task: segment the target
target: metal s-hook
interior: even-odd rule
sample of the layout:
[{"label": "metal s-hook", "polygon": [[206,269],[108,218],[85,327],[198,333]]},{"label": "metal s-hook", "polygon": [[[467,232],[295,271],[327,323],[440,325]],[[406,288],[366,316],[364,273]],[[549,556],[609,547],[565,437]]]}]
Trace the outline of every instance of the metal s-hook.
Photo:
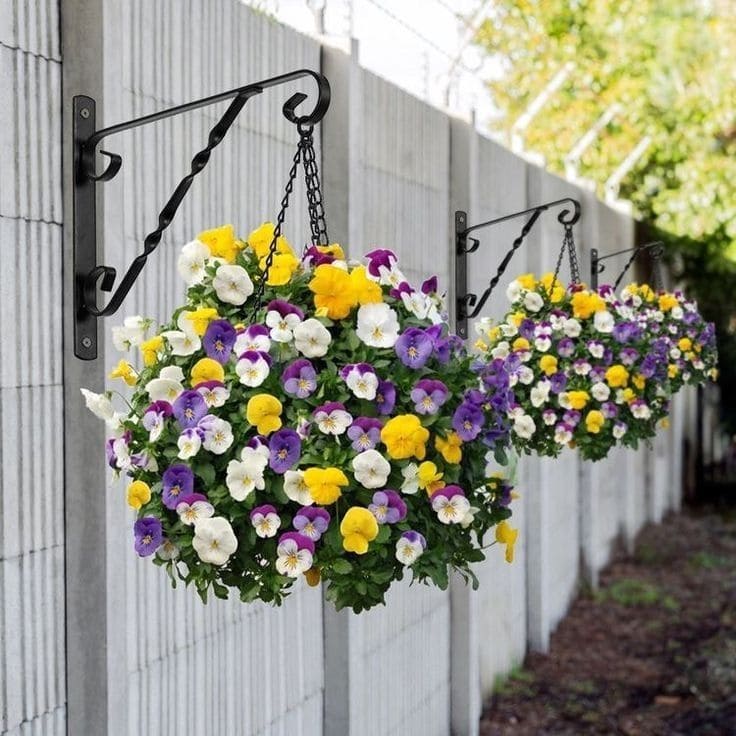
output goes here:
[{"label": "metal s-hook", "polygon": [[[313,78],[317,85],[317,99],[311,111],[302,115],[297,114],[297,109],[309,96],[299,91],[288,98],[282,109],[285,118],[298,126],[312,126],[321,121],[330,105],[330,84],[324,76],[312,70],[302,69],[194,101],[99,130],[95,130],[95,100],[86,96],[75,96],[73,108],[74,163],[73,202],[74,267],[75,279],[75,356],[90,361],[97,356],[96,318],[110,315],[117,311],[143,269],[148,257],[156,248],[186,195],[194,179],[206,166],[213,150],[224,138],[248,100],[266,89],[308,77]],[[112,292],[116,276],[115,268],[96,264],[96,229],[95,186],[97,182],[110,181],[122,167],[122,156],[105,150],[98,151],[110,160],[101,174],[95,169],[96,147],[105,137],[230,99],[230,105],[208,134],[207,145],[192,157],[190,171],[179,183],[159,214],[157,227],[145,237],[143,252],[134,259],[108,303],[102,307],[97,306],[97,290]]]}]

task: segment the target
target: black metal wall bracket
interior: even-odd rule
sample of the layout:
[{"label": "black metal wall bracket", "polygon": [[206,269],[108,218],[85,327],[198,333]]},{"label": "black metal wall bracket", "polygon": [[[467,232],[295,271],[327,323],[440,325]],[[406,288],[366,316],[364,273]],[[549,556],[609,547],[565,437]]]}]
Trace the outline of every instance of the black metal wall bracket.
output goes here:
[{"label": "black metal wall bracket", "polygon": [[[269,88],[308,77],[316,81],[318,89],[317,100],[312,112],[299,116],[295,109],[309,97],[301,92],[293,94],[283,105],[283,115],[300,129],[312,126],[322,119],[330,104],[330,87],[327,79],[315,71],[303,69],[237,88],[96,131],[95,100],[87,96],[75,96],[73,102],[74,179],[73,184],[73,243],[75,286],[74,305],[74,351],[77,358],[90,361],[97,357],[97,318],[111,315],[117,311],[145,265],[148,257],[156,248],[195,178],[207,165],[212,151],[223,139],[248,100]],[[122,167],[121,155],[102,150],[98,151],[108,159],[107,167],[100,173],[96,173],[95,162],[97,144],[108,136],[233,98],[228,108],[209,133],[207,145],[192,158],[190,171],[179,183],[158,216],[157,228],[145,237],[142,253],[134,259],[106,306],[97,307],[97,288],[107,292],[112,291],[117,276],[114,268],[97,263],[96,183],[110,181]]]},{"label": "black metal wall bracket", "polygon": [[648,251],[651,258],[655,282],[659,288],[661,279],[659,269],[659,261],[664,254],[664,243],[661,241],[654,241],[630,248],[622,250],[605,256],[599,256],[598,250],[594,248],[591,249],[591,287],[597,289],[599,284],[598,275],[604,272],[606,267],[603,261],[628,253],[632,254],[612,286],[617,289],[623,278],[636,258],[642,253]]},{"label": "black metal wall bracket", "polygon": [[[558,213],[558,221],[565,226],[573,226],[581,217],[581,206],[578,200],[570,198],[563,198],[471,226],[467,225],[467,213],[463,211],[456,211],[455,216],[455,329],[458,336],[464,339],[468,337],[468,320],[477,317],[508,266],[515,252],[522,244],[543,212],[551,208],[570,203],[574,209],[572,213],[567,208]],[[469,238],[471,232],[525,216],[529,215],[519,235],[515,240],[499,266],[496,274],[491,280],[485,292],[478,298],[476,294],[467,292],[467,255],[479,249],[480,241],[476,238]]]}]

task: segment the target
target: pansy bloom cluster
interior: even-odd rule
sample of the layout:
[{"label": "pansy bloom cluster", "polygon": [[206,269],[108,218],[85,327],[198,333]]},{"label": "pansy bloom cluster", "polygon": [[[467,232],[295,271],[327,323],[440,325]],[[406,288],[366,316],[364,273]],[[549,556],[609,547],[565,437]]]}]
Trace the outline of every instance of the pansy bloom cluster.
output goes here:
[{"label": "pansy bloom cluster", "polygon": [[697,310],[680,295],[656,294],[646,287],[632,286],[618,297],[609,285],[593,291],[578,283],[566,288],[549,273],[538,279],[530,273],[513,280],[506,291],[512,307],[499,325],[483,319],[476,325],[480,338],[477,345],[484,359],[504,359],[516,400],[507,413],[512,425],[513,444],[519,451],[557,457],[564,447],[578,447],[584,459],[603,459],[616,443],[636,448],[639,442],[655,436],[659,422],[666,419],[676,376],[704,376],[715,364],[712,328],[697,317]]},{"label": "pansy bloom cluster", "polygon": [[[126,413],[114,411],[110,394],[85,393],[88,404],[111,428],[106,454],[111,468],[131,477],[127,501],[138,513],[133,529],[135,551],[168,568],[171,578],[193,584],[205,600],[209,591],[222,598],[235,588],[244,602],[258,599],[279,603],[300,575],[313,585],[322,579],[335,606],[364,610],[383,601],[387,588],[411,567],[413,578],[446,587],[451,567],[475,582],[469,564],[484,559],[483,544],[499,542],[511,560],[517,532],[508,523],[511,486],[490,475],[489,458],[503,459],[510,440],[509,412],[516,403],[511,385],[518,365],[514,357],[481,361],[467,354],[460,340],[448,332],[435,277],[415,289],[407,282],[391,250],[373,250],[362,264],[348,263],[339,245],[308,247],[300,259],[282,236],[268,264],[275,228],[266,223],[240,242],[229,225],[206,232],[183,248],[177,266],[188,287],[186,303],[161,329],[136,316],[112,330],[115,346],[138,356],[121,360],[110,375],[134,388]],[[495,526],[494,540],[485,538]]]}]

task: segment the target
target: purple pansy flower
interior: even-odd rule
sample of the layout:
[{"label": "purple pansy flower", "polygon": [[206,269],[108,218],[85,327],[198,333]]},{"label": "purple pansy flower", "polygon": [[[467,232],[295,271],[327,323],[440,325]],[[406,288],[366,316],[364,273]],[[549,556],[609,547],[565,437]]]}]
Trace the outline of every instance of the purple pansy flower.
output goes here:
[{"label": "purple pansy flower", "polygon": [[285,368],[282,374],[281,379],[285,392],[300,399],[306,398],[317,389],[317,384],[316,373],[312,364],[309,360],[302,358],[294,361]]},{"label": "purple pansy flower", "polygon": [[294,542],[299,550],[306,549],[312,554],[314,554],[315,548],[314,542],[307,536],[298,532],[285,532],[279,537],[278,544],[280,545],[285,541],[290,540]]},{"label": "purple pansy flower", "polygon": [[403,364],[412,369],[420,369],[425,365],[431,356],[434,348],[433,341],[422,329],[415,327],[409,327],[400,335],[394,347],[397,355]]},{"label": "purple pansy flower", "polygon": [[391,250],[385,249],[376,249],[366,254],[365,257],[368,261],[367,271],[376,278],[381,277],[380,268],[382,267],[390,271],[397,260],[396,256]]},{"label": "purple pansy flower", "polygon": [[222,319],[210,322],[202,339],[202,343],[206,352],[207,356],[223,364],[227,363],[229,359],[235,344],[237,334],[235,329],[229,321]]},{"label": "purple pansy flower", "polygon": [[475,404],[465,401],[458,406],[453,415],[452,422],[453,428],[461,439],[466,442],[475,439],[481,431],[484,421],[484,416],[482,410]]},{"label": "purple pansy flower", "polygon": [[402,294],[407,293],[405,294],[409,295],[413,294],[415,290],[407,281],[402,281],[397,287],[390,289],[390,296],[398,300],[402,299]]},{"label": "purple pansy flower", "polygon": [[591,383],[602,382],[605,378],[606,369],[603,367],[594,366],[591,370],[589,374],[589,379]]},{"label": "purple pansy flower", "polygon": [[172,416],[173,412],[172,405],[165,401],[157,401],[148,406],[144,414],[141,422],[143,427],[150,433],[150,441],[156,441],[160,436],[164,426],[164,422],[166,418]]},{"label": "purple pansy flower", "polygon": [[236,355],[240,356],[244,353],[249,351],[262,352],[268,352],[271,346],[270,335],[270,330],[266,325],[257,324],[252,325],[245,329],[238,331],[235,343],[235,348]]},{"label": "purple pansy flower", "polygon": [[301,439],[295,430],[287,428],[279,430],[272,435],[269,442],[269,448],[270,452],[269,461],[269,465],[275,473],[282,474],[293,467],[299,460],[301,453]]},{"label": "purple pansy flower", "polygon": [[567,384],[567,376],[563,371],[559,371],[548,378],[551,385],[550,389],[552,393],[558,394],[562,392],[565,388]]},{"label": "purple pansy flower", "polygon": [[326,264],[330,264],[335,260],[335,256],[330,253],[321,252],[316,246],[312,245],[305,249],[302,259],[304,263],[307,263],[315,268],[320,265]]},{"label": "purple pansy flower", "polygon": [[193,493],[194,476],[192,470],[187,466],[183,464],[173,464],[164,473],[162,479],[162,500],[164,505],[170,509],[175,510],[182,497]]},{"label": "purple pansy flower", "polygon": [[423,282],[421,286],[421,291],[425,294],[429,295],[437,293],[438,287],[438,277],[435,275],[430,277]]},{"label": "purple pansy flower", "polygon": [[528,340],[532,340],[534,338],[535,334],[536,323],[532,319],[524,318],[519,325],[518,330],[520,336]]},{"label": "purple pansy flower", "polygon": [[571,427],[576,427],[579,423],[581,419],[581,413],[576,410],[566,410],[563,415],[563,422]]},{"label": "purple pansy flower", "polygon": [[560,339],[557,345],[557,352],[561,357],[565,358],[569,357],[574,353],[575,349],[575,345],[574,341],[570,338],[565,337],[565,338]]},{"label": "purple pansy flower", "polygon": [[410,394],[411,399],[415,404],[415,409],[417,413],[425,415],[437,413],[442,405],[447,401],[449,395],[447,387],[441,380],[421,379],[415,385]]},{"label": "purple pansy flower", "polygon": [[610,402],[604,402],[601,407],[601,410],[604,416],[608,419],[615,418],[618,414],[618,409],[615,403],[608,401]]},{"label": "purple pansy flower", "polygon": [[375,517],[379,524],[393,524],[402,521],[407,516],[407,508],[406,504],[398,493],[393,490],[387,489],[373,494],[372,501],[368,508]]},{"label": "purple pansy flower", "polygon": [[300,308],[284,300],[276,299],[269,302],[266,308],[266,312],[273,311],[278,312],[281,317],[285,317],[290,314],[294,314],[299,317],[300,321],[304,319],[304,313]]},{"label": "purple pansy flower", "polygon": [[330,520],[330,515],[325,509],[314,506],[300,508],[294,517],[293,523],[294,528],[302,535],[313,541],[318,541],[327,530]]},{"label": "purple pansy flower", "polygon": [[375,400],[378,413],[382,415],[387,415],[391,414],[395,406],[396,400],[396,386],[390,381],[380,381],[377,388]]},{"label": "purple pansy flower", "polygon": [[358,452],[375,448],[380,439],[380,432],[383,425],[381,421],[375,418],[361,417],[357,417],[348,429],[347,434],[352,443],[352,448]]},{"label": "purple pansy flower", "polygon": [[195,427],[202,418],[207,414],[208,408],[206,403],[200,392],[191,388],[182,392],[173,403],[173,413],[181,427],[184,429]]},{"label": "purple pansy flower", "polygon": [[134,525],[134,546],[135,550],[139,556],[144,557],[154,554],[163,541],[163,534],[161,522],[157,517],[147,516],[137,520]]}]

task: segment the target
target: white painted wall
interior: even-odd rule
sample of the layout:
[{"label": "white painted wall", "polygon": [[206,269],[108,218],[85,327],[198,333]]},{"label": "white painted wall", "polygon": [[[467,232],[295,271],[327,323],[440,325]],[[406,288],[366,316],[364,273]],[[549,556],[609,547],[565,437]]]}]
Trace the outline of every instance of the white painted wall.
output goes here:
[{"label": "white painted wall", "polygon": [[[482,587],[475,594],[453,584],[452,593],[403,585],[389,592],[387,606],[361,616],[325,610],[319,591],[300,587],[282,609],[217,601],[204,608],[190,591],[172,591],[161,571],[132,554],[131,519],[121,485],[93,490],[111,498],[107,520],[108,734],[321,734],[473,733],[483,694],[531,648],[544,649],[576,591],[580,562],[593,585],[621,533],[628,544],[643,523],[679,506],[682,438],[694,421],[694,395],[675,401],[672,426],[652,452],[619,451],[602,464],[581,463],[571,451],[558,460],[521,460],[513,522],[523,530],[514,566],[508,566],[494,547],[477,571]],[[0,346],[0,734],[62,734],[65,730],[64,590],[60,476],[62,463],[61,264],[60,59],[56,0],[5,0],[0,6],[0,94],[0,162],[0,198],[0,303],[5,329]],[[412,281],[436,272],[449,288],[452,279],[451,210],[463,206],[475,223],[564,195],[584,201],[584,218],[577,230],[584,279],[591,243],[605,252],[633,243],[633,223],[570,184],[538,170],[482,136],[358,67],[357,60],[335,55],[326,57],[336,94],[325,128],[326,209],[335,235],[355,257],[374,245],[395,248]],[[258,15],[233,0],[99,0],[105,13],[104,120],[108,124],[299,67],[320,68],[319,45]],[[183,295],[174,267],[178,247],[201,229],[231,221],[241,233],[274,216],[296,141],[293,129],[280,117],[280,107],[291,91],[270,91],[251,101],[201,177],[123,309],[164,319]],[[216,118],[219,107],[108,140],[125,161],[120,176],[104,186],[104,262],[123,270],[139,251],[142,240]],[[517,254],[484,313],[502,315],[505,285],[516,273],[551,270],[561,241],[561,227],[549,212]],[[472,259],[470,289],[481,293],[519,230],[519,222],[483,233],[481,250]],[[300,187],[285,232],[298,245],[308,230]],[[100,377],[113,355],[108,341]]]}]

